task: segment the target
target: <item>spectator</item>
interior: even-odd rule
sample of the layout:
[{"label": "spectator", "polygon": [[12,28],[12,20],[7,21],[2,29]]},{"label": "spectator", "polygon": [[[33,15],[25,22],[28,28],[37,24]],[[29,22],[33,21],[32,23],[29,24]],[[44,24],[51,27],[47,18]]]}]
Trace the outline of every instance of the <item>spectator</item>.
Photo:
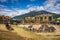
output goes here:
[{"label": "spectator", "polygon": [[39,31],[42,32],[43,32],[44,26],[44,24],[42,24],[40,28],[39,26]]},{"label": "spectator", "polygon": [[52,26],[50,28],[50,32],[55,32],[56,29]]},{"label": "spectator", "polygon": [[32,25],[28,26],[28,27],[30,30],[31,32]]},{"label": "spectator", "polygon": [[44,30],[45,32],[49,32],[49,28],[48,25],[45,25],[45,29]]},{"label": "spectator", "polygon": [[12,30],[14,29],[12,27],[11,29],[10,22],[7,21],[5,24],[6,28],[11,31]]}]

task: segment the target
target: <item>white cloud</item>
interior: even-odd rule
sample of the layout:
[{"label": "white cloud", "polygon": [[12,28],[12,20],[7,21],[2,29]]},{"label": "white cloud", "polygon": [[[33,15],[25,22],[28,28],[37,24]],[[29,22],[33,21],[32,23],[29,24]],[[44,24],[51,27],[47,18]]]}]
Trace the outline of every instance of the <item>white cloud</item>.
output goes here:
[{"label": "white cloud", "polygon": [[0,2],[6,2],[8,0],[0,0]]},{"label": "white cloud", "polygon": [[[2,6],[1,10],[0,8],[0,14],[7,15],[13,17],[15,16],[24,14],[29,12],[32,11],[37,10],[35,11],[44,10],[43,6],[32,6],[26,9],[18,9],[14,8],[13,10],[9,9],[8,10],[5,6]],[[3,7],[4,7],[4,8],[3,9]]]},{"label": "white cloud", "polygon": [[[60,13],[60,0],[47,0],[44,4],[44,6],[45,10],[56,13]],[[58,4],[58,2],[59,2],[59,3]]]},{"label": "white cloud", "polygon": [[60,3],[56,3],[60,0],[46,0],[48,1],[44,2],[44,6],[36,6],[30,5],[32,4],[27,5],[27,9],[16,9],[18,8],[9,9],[5,6],[4,5],[0,5],[0,14],[7,15],[13,17],[15,16],[24,14],[29,12],[32,11],[37,10],[35,11],[46,10],[51,12],[60,13]]},{"label": "white cloud", "polygon": [[9,3],[7,2],[10,1],[12,3],[18,3],[19,0],[0,0],[0,2],[4,3],[3,2]]},{"label": "white cloud", "polygon": [[30,4],[31,5],[27,5],[28,9],[28,10],[33,11],[34,10],[39,11],[40,10],[44,10],[44,7],[42,6],[34,6]]},{"label": "white cloud", "polygon": [[3,9],[8,7],[0,4],[0,9],[3,8]]}]

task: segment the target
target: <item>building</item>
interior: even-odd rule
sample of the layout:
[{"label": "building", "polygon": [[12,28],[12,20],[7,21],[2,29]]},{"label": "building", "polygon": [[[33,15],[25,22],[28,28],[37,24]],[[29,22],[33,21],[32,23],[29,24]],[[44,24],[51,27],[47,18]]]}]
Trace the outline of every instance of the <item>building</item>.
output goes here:
[{"label": "building", "polygon": [[53,20],[53,15],[51,14],[43,14],[35,16],[35,21],[39,23],[43,23],[52,22]]},{"label": "building", "polygon": [[37,15],[33,17],[25,17],[24,21],[23,19],[24,23],[40,23],[38,24],[43,23],[48,23],[53,22],[53,15],[51,14],[40,14],[42,15]]},{"label": "building", "polygon": [[5,22],[10,20],[10,17],[2,15],[0,15],[0,23],[5,23]]},{"label": "building", "polygon": [[60,17],[56,19],[58,20],[56,21],[59,21],[60,23]]}]

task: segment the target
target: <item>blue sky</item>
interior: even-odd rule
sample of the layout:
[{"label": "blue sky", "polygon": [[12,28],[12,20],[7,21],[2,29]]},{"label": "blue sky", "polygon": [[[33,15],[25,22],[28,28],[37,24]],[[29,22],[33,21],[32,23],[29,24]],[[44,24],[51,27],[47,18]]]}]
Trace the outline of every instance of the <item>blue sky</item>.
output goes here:
[{"label": "blue sky", "polygon": [[36,10],[37,11],[44,10],[55,13],[60,13],[60,0],[0,0],[0,14],[2,14],[8,16],[14,17],[15,16],[24,14],[29,12],[32,11]]},{"label": "blue sky", "polygon": [[[20,9],[24,9],[27,8],[26,6],[30,4],[35,6],[40,6],[43,5],[43,4],[46,0],[6,0],[6,2],[2,2],[0,1],[0,4],[8,7],[7,8],[12,8],[14,7],[19,9],[20,8]],[[12,6],[14,6],[12,7]],[[3,0],[2,0],[3,1]]]}]

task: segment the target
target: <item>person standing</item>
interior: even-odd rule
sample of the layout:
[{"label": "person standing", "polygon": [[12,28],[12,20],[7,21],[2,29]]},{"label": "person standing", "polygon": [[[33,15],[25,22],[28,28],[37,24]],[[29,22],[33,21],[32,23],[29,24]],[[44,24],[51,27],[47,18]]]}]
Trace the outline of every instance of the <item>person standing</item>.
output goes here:
[{"label": "person standing", "polygon": [[9,21],[6,21],[5,25],[8,30],[11,31],[14,29],[12,28]]},{"label": "person standing", "polygon": [[55,32],[56,28],[55,30],[55,27],[51,26],[50,28],[50,32]]}]

